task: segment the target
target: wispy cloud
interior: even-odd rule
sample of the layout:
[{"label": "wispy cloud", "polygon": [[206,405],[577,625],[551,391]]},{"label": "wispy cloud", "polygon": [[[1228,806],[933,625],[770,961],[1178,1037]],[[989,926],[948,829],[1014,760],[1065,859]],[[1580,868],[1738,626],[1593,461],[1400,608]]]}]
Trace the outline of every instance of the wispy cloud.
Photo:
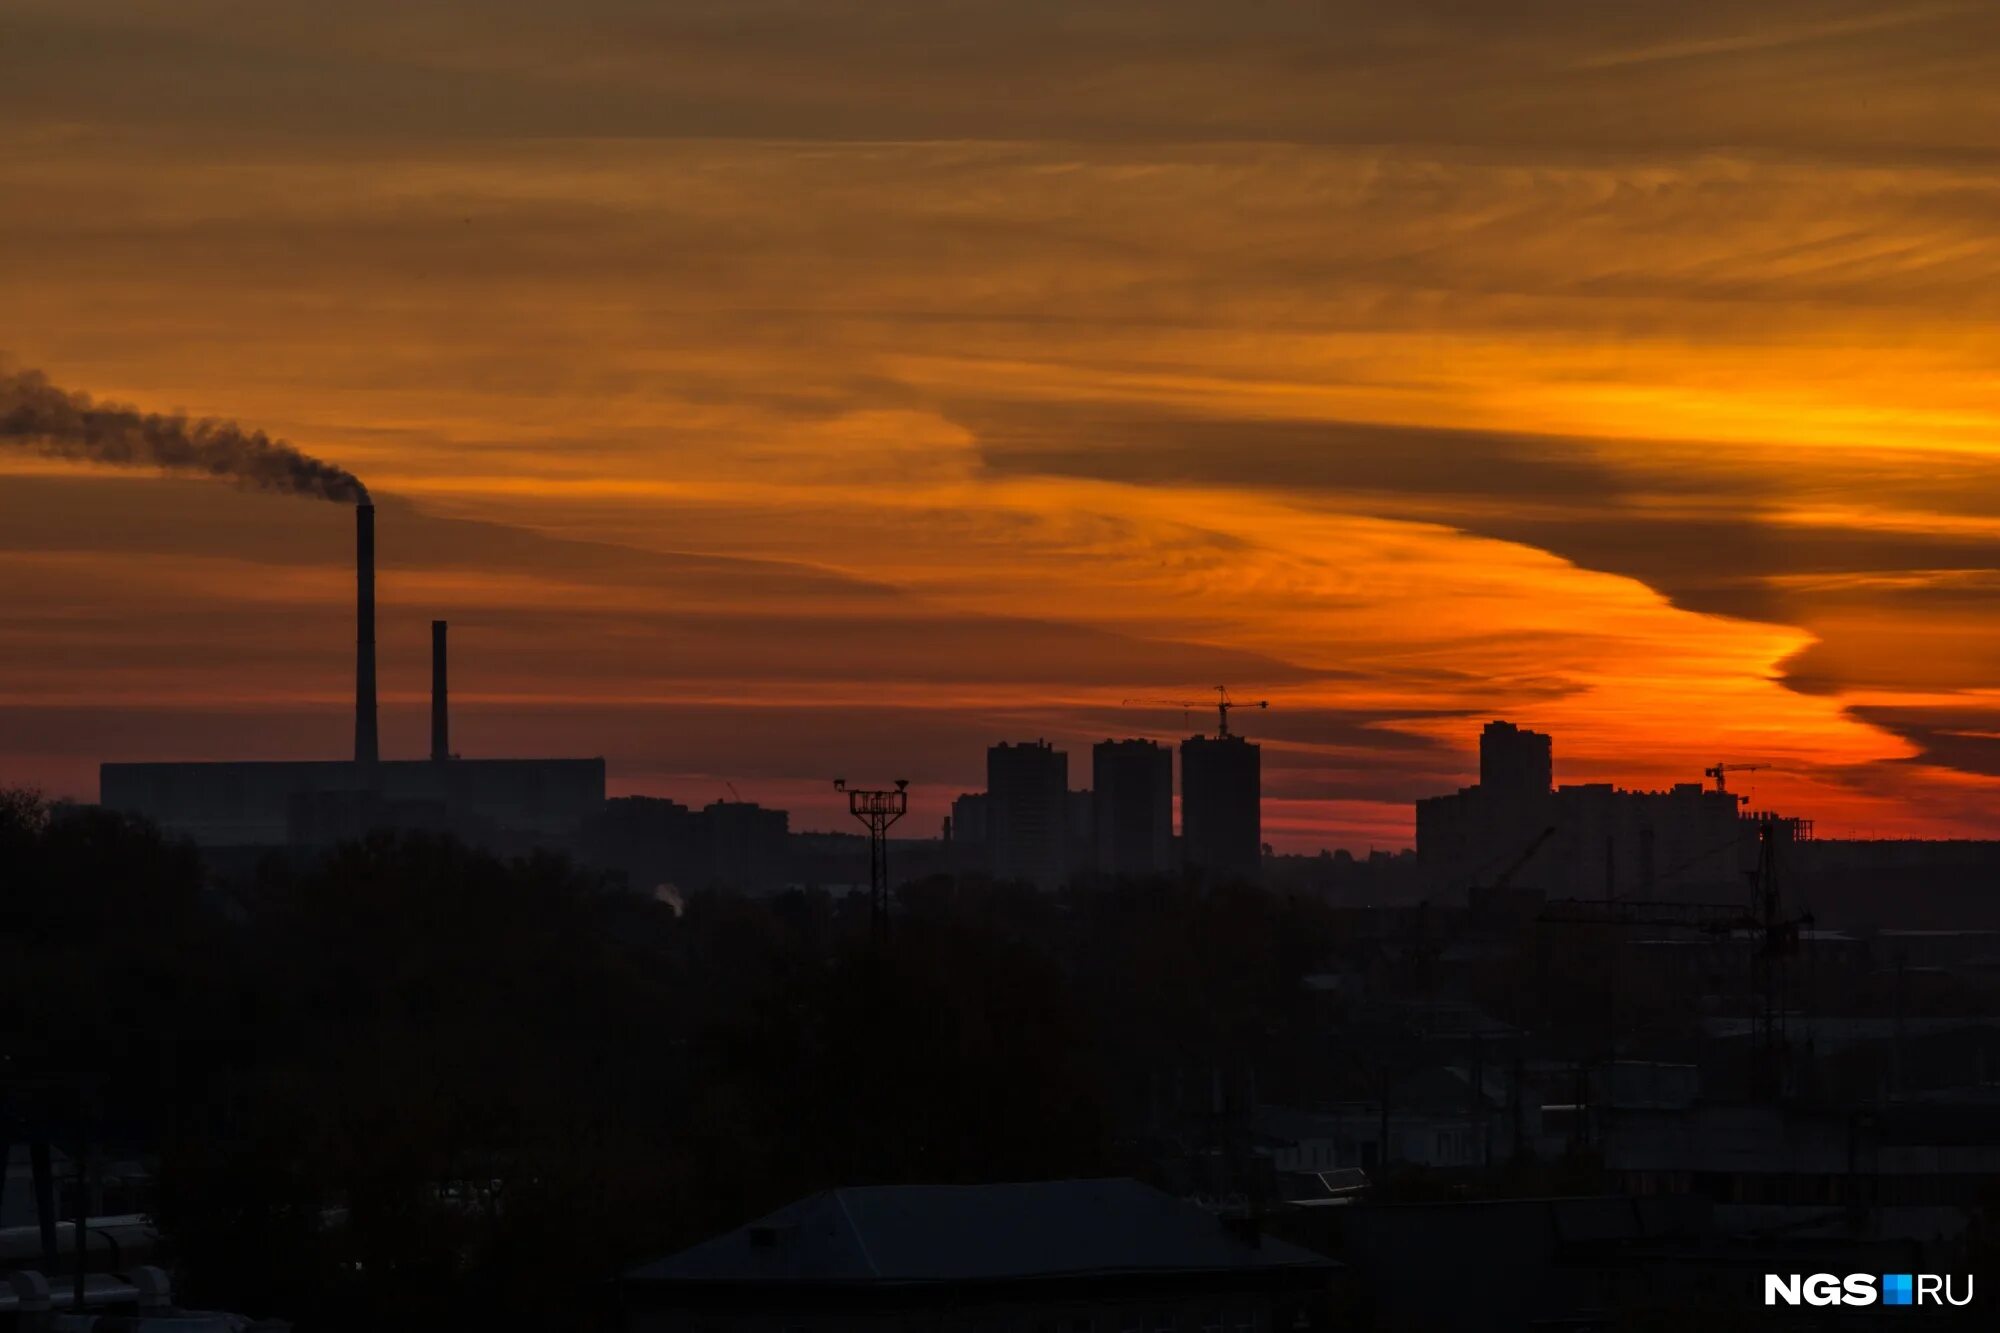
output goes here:
[{"label": "wispy cloud", "polygon": [[[1283,699],[1268,719],[1275,808],[1296,840],[1376,840],[1408,826],[1408,794],[1465,781],[1474,720],[1508,712],[1559,732],[1562,772],[1654,784],[1695,777],[1716,747],[1785,761],[1771,792],[1828,819],[1961,829],[1992,780],[1970,697],[1992,662],[2000,440],[1997,26],[1991,6],[1752,4],[1368,4],[630,3],[297,7],[22,1],[0,23],[0,111],[18,128],[0,162],[0,292],[16,357],[125,402],[248,419],[356,467],[401,510],[384,518],[385,598],[475,621],[486,724],[495,747],[603,747],[624,784],[711,773],[730,755],[773,791],[804,790],[858,734],[841,719],[893,684],[894,737],[941,787],[977,782],[979,742],[1013,730],[1085,741],[1179,719],[1127,717],[1122,682],[1243,680]],[[0,696],[18,709],[114,707],[119,729],[37,730],[7,773],[80,764],[111,737],[143,749],[190,743],[184,716],[228,699],[295,718],[277,731],[213,717],[213,744],[309,747],[339,697],[342,534],[205,498],[202,523],[168,522],[117,482],[34,460],[1,496],[0,575],[29,589],[0,658]]]}]

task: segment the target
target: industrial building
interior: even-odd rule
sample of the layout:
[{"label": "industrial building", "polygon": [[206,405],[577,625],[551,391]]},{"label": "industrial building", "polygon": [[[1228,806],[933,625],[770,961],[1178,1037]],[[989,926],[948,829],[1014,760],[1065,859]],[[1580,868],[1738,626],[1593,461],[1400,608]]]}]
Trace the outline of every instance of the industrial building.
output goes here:
[{"label": "industrial building", "polygon": [[605,768],[603,759],[382,760],[366,776],[358,765],[343,761],[107,763],[100,766],[100,804],[140,816],[203,847],[324,846],[383,827],[432,829],[488,844],[564,842],[604,802]]},{"label": "industrial building", "polygon": [[323,846],[385,827],[434,829],[497,848],[564,845],[604,805],[605,765],[603,758],[464,759],[450,752],[446,622],[433,621],[432,753],[427,759],[383,760],[379,753],[376,696],[374,506],[356,505],[357,622],[354,754],[343,761],[108,763],[100,765],[100,804],[143,817],[208,849]]}]

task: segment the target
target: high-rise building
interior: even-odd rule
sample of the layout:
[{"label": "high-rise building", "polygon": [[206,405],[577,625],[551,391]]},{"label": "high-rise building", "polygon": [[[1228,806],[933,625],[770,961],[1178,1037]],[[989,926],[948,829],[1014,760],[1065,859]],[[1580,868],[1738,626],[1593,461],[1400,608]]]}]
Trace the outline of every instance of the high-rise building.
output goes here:
[{"label": "high-rise building", "polygon": [[950,821],[950,862],[953,873],[990,872],[991,858],[988,852],[990,798],[983,792],[962,794],[952,801]]},{"label": "high-rise building", "polygon": [[1493,721],[1480,734],[1480,783],[1415,802],[1416,848],[1420,875],[1428,891],[1443,895],[1503,887],[1555,896],[1724,899],[1739,891],[1745,871],[1755,866],[1757,821],[1743,819],[1735,794],[1683,782],[1663,791],[1630,791],[1599,783],[1553,786],[1550,737],[1503,721]]},{"label": "high-rise building", "polygon": [[578,858],[591,867],[621,872],[631,890],[648,895],[667,888],[684,889],[707,887],[699,881],[694,861],[696,815],[685,804],[657,797],[625,796],[606,800],[600,812],[585,823],[577,842]]},{"label": "high-rise building", "polygon": [[1067,755],[1044,741],[990,746],[987,761],[987,839],[989,872],[997,879],[1023,881],[1045,890],[1060,887],[1068,870],[1068,784]]},{"label": "high-rise building", "polygon": [[984,792],[962,794],[954,799],[951,806],[952,838],[954,842],[983,847],[988,839],[988,822],[989,800]]},{"label": "high-rise building", "polygon": [[1480,785],[1493,800],[1524,805],[1544,801],[1553,788],[1552,741],[1549,735],[1497,720],[1486,724],[1482,731],[1480,743]]},{"label": "high-rise building", "polygon": [[1107,874],[1137,876],[1166,874],[1172,866],[1172,751],[1150,740],[1099,741],[1093,748],[1093,814],[1096,869]]},{"label": "high-rise building", "polygon": [[1260,747],[1237,735],[1214,737],[1194,736],[1181,744],[1183,863],[1208,879],[1256,882],[1261,873]]},{"label": "high-rise building", "polygon": [[1095,831],[1096,827],[1094,793],[1088,789],[1074,789],[1067,792],[1066,805],[1067,840],[1066,845],[1065,876],[1070,877],[1081,871],[1089,871],[1095,864]]},{"label": "high-rise building", "polygon": [[786,811],[765,808],[753,802],[715,801],[704,807],[694,823],[708,885],[746,892],[769,892],[781,887],[789,832],[789,817]]}]

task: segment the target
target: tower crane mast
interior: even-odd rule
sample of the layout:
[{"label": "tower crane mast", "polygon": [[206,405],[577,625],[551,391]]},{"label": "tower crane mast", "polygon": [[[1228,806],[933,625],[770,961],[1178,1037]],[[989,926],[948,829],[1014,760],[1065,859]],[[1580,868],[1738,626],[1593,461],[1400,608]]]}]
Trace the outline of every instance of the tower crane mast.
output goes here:
[{"label": "tower crane mast", "polygon": [[[1765,763],[1733,764],[1720,761],[1704,770],[1704,776],[1714,779],[1716,793],[1726,793],[1726,774],[1733,772],[1749,772],[1767,769],[1771,766]],[[1740,794],[1737,798],[1738,804],[1746,804],[1749,798]]]}]

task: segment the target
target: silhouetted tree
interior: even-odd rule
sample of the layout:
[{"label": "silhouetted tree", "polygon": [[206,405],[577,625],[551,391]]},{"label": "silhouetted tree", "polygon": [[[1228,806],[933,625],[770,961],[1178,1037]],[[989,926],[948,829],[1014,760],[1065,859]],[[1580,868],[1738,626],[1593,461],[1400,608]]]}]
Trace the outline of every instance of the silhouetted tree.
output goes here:
[{"label": "silhouetted tree", "polygon": [[855,1183],[1041,1178],[1139,1169],[1128,1126],[1158,1070],[1277,1059],[1300,1020],[1300,977],[1332,935],[1312,906],[1253,891],[1110,883],[1067,895],[947,878],[907,887],[886,940],[875,938],[863,902],[801,892],[761,901],[697,893],[681,907],[615,889],[553,857],[503,860],[435,835],[376,836],[309,863],[280,855],[226,894],[207,884],[194,851],[128,819],[10,796],[0,807],[0,918],[9,962],[9,1050],[34,1064],[106,1070],[105,1107],[159,1163],[157,1214],[189,1300],[293,1317],[303,1329],[572,1324],[620,1270],[816,1189]]}]

